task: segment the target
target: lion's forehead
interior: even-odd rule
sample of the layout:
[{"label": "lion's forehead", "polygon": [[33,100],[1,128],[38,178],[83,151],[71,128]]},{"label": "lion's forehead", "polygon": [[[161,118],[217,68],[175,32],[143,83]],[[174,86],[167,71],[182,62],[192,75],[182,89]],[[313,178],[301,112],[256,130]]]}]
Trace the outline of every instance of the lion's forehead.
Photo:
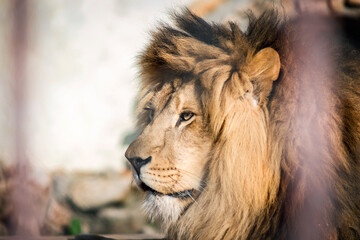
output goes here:
[{"label": "lion's forehead", "polygon": [[172,109],[175,112],[179,112],[183,110],[183,108],[190,111],[196,111],[200,108],[199,104],[199,100],[196,96],[195,90],[194,83],[190,82],[190,83],[183,84],[179,86],[176,86],[172,83],[163,84],[165,85],[162,88],[153,94],[153,96],[150,101],[150,105],[151,105],[159,111],[161,111],[168,107]]}]

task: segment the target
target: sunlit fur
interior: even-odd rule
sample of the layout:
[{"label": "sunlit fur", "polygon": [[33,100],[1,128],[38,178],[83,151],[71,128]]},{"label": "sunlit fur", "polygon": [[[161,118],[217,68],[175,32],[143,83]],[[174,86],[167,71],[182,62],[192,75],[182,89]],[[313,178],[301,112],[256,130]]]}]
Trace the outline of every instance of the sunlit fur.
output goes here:
[{"label": "sunlit fur", "polygon": [[160,219],[165,225],[170,224],[176,222],[178,218],[184,210],[184,207],[180,200],[169,196],[157,196],[150,194],[147,197],[147,198],[142,207],[142,208],[147,215],[152,219],[150,220]]},{"label": "sunlit fur", "polygon": [[[128,149],[128,156],[154,157],[141,173],[145,183],[164,195],[149,194],[144,207],[150,216],[162,219],[168,239],[360,239],[360,110],[360,57],[358,52],[341,49],[333,50],[332,33],[323,34],[318,38],[313,38],[316,31],[307,33],[302,30],[311,27],[312,22],[301,22],[291,25],[281,22],[276,12],[268,11],[258,18],[250,17],[249,28],[243,33],[236,24],[210,24],[188,12],[174,16],[175,26],[163,25],[152,34],[152,40],[140,57],[141,90],[138,110],[141,135]],[[191,104],[197,113],[193,124],[177,127],[176,122],[183,108]],[[196,189],[191,198],[181,199],[166,195],[189,188]],[[145,107],[149,104],[156,109],[152,119]],[[153,182],[165,178],[173,185],[171,189],[165,184]],[[178,174],[178,181],[174,181],[170,176],[173,172]],[[319,40],[328,40],[330,44],[314,44]],[[185,172],[191,172],[190,178]]]}]

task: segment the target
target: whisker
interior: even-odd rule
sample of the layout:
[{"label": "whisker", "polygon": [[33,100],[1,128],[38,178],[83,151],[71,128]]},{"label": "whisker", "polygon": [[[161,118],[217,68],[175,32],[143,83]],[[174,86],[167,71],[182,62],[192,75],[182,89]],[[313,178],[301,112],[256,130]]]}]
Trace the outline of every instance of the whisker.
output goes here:
[{"label": "whisker", "polygon": [[151,179],[153,178],[150,178],[145,175],[146,176],[142,176],[143,181],[144,180],[147,180],[151,182],[154,182],[162,184],[167,184],[172,182],[167,182]]},{"label": "whisker", "polygon": [[202,180],[203,179],[199,177],[194,174],[194,173],[187,171],[186,170],[177,168],[177,170],[178,170],[186,174],[188,174],[188,176],[191,176],[198,180],[199,181],[204,182],[206,181]]},{"label": "whisker", "polygon": [[186,171],[182,169],[177,169],[182,172],[183,172],[183,175],[186,176],[187,176],[193,179],[194,180],[198,181],[200,184],[198,188],[200,188],[198,189],[205,192],[208,190],[203,186],[207,186],[207,182],[204,180],[203,180],[197,176],[190,172]]},{"label": "whisker", "polygon": [[[187,191],[179,180],[177,183],[178,184],[179,184],[181,188],[182,191],[185,191],[188,196],[201,208],[201,207],[197,201],[192,197],[188,190]],[[175,192],[176,190],[170,186]],[[169,176],[169,177],[174,180],[175,181],[173,178],[170,177],[172,176]]]}]

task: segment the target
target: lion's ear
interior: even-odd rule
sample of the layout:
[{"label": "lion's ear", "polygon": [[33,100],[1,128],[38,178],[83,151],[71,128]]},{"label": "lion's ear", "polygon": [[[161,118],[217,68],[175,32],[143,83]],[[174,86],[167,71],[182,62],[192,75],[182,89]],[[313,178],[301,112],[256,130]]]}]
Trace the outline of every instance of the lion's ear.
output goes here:
[{"label": "lion's ear", "polygon": [[256,79],[254,78],[260,79],[265,81],[269,81],[269,80],[273,81],[277,80],[280,70],[280,58],[278,53],[273,49],[269,47],[263,49],[256,54],[250,61],[247,66],[248,68],[247,67],[248,74],[251,79]]},{"label": "lion's ear", "polygon": [[272,85],[273,81],[277,80],[280,72],[280,58],[278,53],[272,48],[268,47],[261,50],[248,62],[246,67],[246,71],[250,79],[254,86],[254,92],[260,103],[264,101],[270,93],[272,89]]}]

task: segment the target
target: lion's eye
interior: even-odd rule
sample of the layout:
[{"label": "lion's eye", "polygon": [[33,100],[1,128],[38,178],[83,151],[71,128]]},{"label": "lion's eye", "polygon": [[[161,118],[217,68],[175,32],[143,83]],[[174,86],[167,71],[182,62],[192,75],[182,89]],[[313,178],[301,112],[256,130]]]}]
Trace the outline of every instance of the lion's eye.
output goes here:
[{"label": "lion's eye", "polygon": [[154,116],[154,109],[150,108],[149,109],[148,107],[144,109],[149,112],[148,115],[149,113],[148,117],[148,121],[149,123],[153,120]]},{"label": "lion's eye", "polygon": [[194,113],[190,112],[184,112],[180,114],[180,120],[183,121],[187,121],[191,119],[194,115]]}]

